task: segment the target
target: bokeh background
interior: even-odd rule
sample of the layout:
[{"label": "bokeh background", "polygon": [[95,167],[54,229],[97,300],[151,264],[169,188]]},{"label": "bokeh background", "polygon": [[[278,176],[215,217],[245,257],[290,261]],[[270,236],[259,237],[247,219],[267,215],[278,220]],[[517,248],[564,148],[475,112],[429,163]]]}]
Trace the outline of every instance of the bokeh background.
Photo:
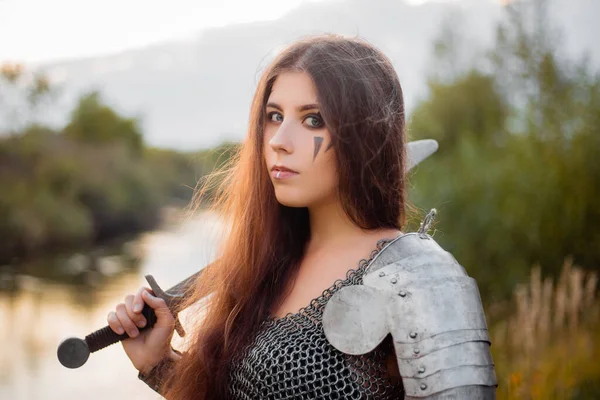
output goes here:
[{"label": "bokeh background", "polygon": [[600,301],[597,288],[600,269],[600,55],[600,3],[596,0],[296,0],[150,1],[0,0],[0,399],[143,399],[159,397],[141,382],[119,344],[98,352],[79,370],[67,370],[56,360],[56,347],[66,336],[82,337],[105,324],[107,312],[145,282],[143,276],[151,272],[165,289],[210,262],[219,230],[218,220],[200,208],[192,214],[187,207],[201,178],[226,161],[244,137],[251,97],[262,69],[283,46],[307,34],[330,32],[361,36],[382,49],[394,63],[404,89],[410,139],[435,138],[441,149],[411,173],[410,201],[415,205],[407,231],[416,229],[424,214],[434,206],[439,212],[431,234],[462,263],[479,284],[493,340],[492,350],[498,373],[500,399],[600,399]]}]

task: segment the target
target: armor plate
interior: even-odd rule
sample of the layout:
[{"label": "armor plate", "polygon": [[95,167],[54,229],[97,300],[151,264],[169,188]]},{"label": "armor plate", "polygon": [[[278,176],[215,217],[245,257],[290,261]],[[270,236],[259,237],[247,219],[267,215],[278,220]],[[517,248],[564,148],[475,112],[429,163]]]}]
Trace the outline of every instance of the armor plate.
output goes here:
[{"label": "armor plate", "polygon": [[335,293],[326,305],[323,316],[323,325],[326,337],[333,346],[344,353],[356,355],[369,352],[376,348],[389,333],[392,337],[399,368],[407,398],[448,399],[494,399],[497,382],[490,350],[490,341],[484,313],[477,285],[450,253],[441,248],[431,236],[420,231],[401,235],[383,248],[371,262],[361,285],[345,287]]}]

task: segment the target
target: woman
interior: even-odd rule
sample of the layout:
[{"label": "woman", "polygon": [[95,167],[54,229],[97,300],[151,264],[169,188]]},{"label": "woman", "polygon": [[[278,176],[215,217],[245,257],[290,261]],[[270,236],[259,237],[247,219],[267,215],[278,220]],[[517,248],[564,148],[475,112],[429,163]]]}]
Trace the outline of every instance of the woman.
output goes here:
[{"label": "woman", "polygon": [[[175,322],[165,303],[143,287],[108,315],[109,326],[117,333],[127,332],[132,337],[121,343],[143,380],[168,399],[357,398],[387,399],[404,397],[403,386],[390,336],[371,352],[354,356],[342,353],[327,343],[322,324],[323,309],[330,297],[341,288],[360,284],[367,267],[383,246],[401,235],[406,218],[406,177],[405,120],[402,90],[392,64],[378,49],[363,41],[328,34],[299,41],[282,51],[264,72],[252,102],[248,137],[222,182],[214,208],[223,216],[228,229],[217,259],[198,280],[187,306],[212,293],[205,312],[198,321],[188,349],[183,355],[170,347]],[[153,328],[140,334],[136,328],[145,326],[144,318],[139,312],[145,301],[156,311],[159,320]]]}]

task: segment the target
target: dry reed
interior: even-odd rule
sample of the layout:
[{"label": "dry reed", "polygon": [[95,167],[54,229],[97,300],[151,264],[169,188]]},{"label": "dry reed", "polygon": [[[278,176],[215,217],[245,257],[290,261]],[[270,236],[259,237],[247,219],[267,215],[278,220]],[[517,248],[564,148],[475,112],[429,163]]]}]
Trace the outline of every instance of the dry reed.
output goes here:
[{"label": "dry reed", "polygon": [[492,335],[492,348],[499,382],[498,399],[569,399],[581,394],[581,388],[592,382],[600,382],[600,302],[597,295],[598,277],[596,273],[585,271],[573,265],[572,259],[568,258],[564,263],[561,275],[556,283],[550,278],[543,279],[541,268],[537,265],[532,268],[529,282],[518,286],[514,291],[512,312],[506,320],[490,323]]}]

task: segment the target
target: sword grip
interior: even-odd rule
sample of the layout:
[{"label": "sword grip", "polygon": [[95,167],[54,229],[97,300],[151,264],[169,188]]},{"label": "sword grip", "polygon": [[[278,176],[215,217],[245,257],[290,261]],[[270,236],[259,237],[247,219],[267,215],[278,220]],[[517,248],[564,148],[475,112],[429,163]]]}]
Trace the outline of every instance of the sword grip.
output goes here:
[{"label": "sword grip", "polygon": [[[91,353],[95,352],[130,337],[127,333],[121,334],[117,334],[108,325],[86,336],[85,340]],[[146,318],[147,324],[142,328],[137,327],[140,332],[150,329],[154,326],[157,320],[156,314],[152,308],[145,303],[141,313]]]},{"label": "sword grip", "polygon": [[[83,339],[73,337],[63,340],[59,345],[57,351],[57,356],[61,364],[68,368],[78,368],[85,364],[90,354],[123,340],[129,338],[128,333],[120,334],[115,333],[108,325],[88,335]],[[158,285],[151,275],[145,275],[156,297],[163,298],[170,310],[175,310],[184,297],[184,293],[200,275],[203,270],[200,270],[165,292]],[[146,318],[147,324],[142,328],[137,328],[140,332],[150,329],[156,324],[157,318],[154,309],[145,303],[141,313]],[[175,313],[175,329],[182,338],[186,334]]]}]

